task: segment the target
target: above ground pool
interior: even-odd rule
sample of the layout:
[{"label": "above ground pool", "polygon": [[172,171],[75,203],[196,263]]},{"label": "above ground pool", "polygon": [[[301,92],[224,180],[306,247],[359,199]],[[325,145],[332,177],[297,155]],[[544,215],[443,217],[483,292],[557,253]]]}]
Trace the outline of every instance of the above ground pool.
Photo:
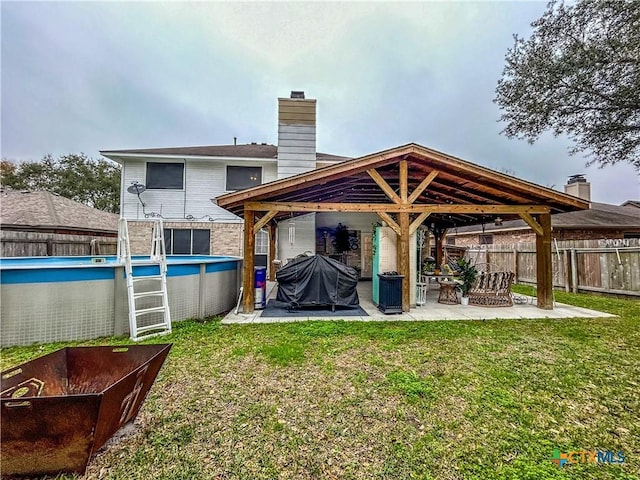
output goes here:
[{"label": "above ground pool", "polygon": [[[1,347],[47,342],[91,339],[103,336],[124,335],[128,333],[128,305],[124,269],[115,256],[81,256],[75,257],[17,257],[0,259],[1,306],[0,311],[2,320]],[[238,297],[241,279],[242,259],[238,257],[174,255],[167,257],[167,288],[172,321],[210,316],[231,310],[235,305]],[[158,266],[150,261],[148,256],[133,256],[134,275],[152,275],[158,272]]]}]

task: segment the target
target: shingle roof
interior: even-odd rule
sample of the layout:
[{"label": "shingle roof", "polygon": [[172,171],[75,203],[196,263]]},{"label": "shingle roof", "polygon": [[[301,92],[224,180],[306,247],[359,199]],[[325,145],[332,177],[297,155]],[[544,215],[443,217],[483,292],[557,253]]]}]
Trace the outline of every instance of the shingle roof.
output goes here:
[{"label": "shingle roof", "polygon": [[[253,158],[277,159],[277,146],[265,143],[259,144],[253,144],[203,146],[181,147],[158,148],[123,150],[106,150],[99,152],[106,156],[122,154],[185,156],[220,157]],[[318,161],[342,161],[347,160],[350,158],[336,155],[317,152],[316,155]]]},{"label": "shingle roof", "polygon": [[[640,229],[640,209],[629,206],[622,206],[593,202],[590,209],[556,214],[551,215],[552,229],[624,229],[629,228]],[[484,226],[484,232],[498,232],[508,230],[527,229],[531,228],[521,219],[505,221],[501,226],[495,226],[493,216]],[[450,231],[449,235],[475,233],[483,231],[481,225],[458,227],[456,232]]]},{"label": "shingle roof", "polygon": [[61,228],[82,231],[117,233],[119,215],[102,211],[46,191],[25,191],[3,190],[0,193],[0,225],[5,228],[11,226],[15,227],[48,228]]}]

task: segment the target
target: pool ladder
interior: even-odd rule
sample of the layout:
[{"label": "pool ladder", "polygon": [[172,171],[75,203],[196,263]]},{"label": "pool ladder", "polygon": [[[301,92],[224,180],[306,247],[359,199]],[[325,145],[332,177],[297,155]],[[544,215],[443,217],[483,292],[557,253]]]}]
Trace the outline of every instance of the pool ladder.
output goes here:
[{"label": "pool ladder", "polygon": [[[166,280],[167,264],[162,219],[153,220],[153,227],[150,256],[148,260],[137,261],[132,259],[128,229],[127,220],[120,217],[118,227],[118,261],[125,266],[125,272],[129,312],[128,314],[131,340],[137,341],[159,335],[171,333],[171,322]],[[159,274],[142,274],[134,275],[134,267],[155,266],[156,264]],[[136,300],[154,298],[160,301],[160,305],[142,308],[138,308]],[[150,322],[141,321],[140,317],[146,316],[152,314],[162,314],[162,321],[155,321],[158,315]],[[151,289],[147,289],[151,283],[157,285]]]}]

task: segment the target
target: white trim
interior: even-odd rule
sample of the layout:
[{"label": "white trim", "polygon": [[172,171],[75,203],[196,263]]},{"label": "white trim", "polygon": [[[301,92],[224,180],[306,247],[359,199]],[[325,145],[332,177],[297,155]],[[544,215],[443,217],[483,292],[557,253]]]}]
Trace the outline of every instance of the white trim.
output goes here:
[{"label": "white trim", "polygon": [[136,159],[142,161],[152,161],[161,159],[170,161],[175,159],[210,161],[219,161],[223,162],[236,161],[244,162],[249,161],[267,163],[265,164],[277,163],[277,158],[253,157],[240,157],[218,156],[185,155],[155,154],[116,153],[106,152],[100,152],[100,154],[118,163],[123,163],[117,159],[119,158],[126,159]]}]

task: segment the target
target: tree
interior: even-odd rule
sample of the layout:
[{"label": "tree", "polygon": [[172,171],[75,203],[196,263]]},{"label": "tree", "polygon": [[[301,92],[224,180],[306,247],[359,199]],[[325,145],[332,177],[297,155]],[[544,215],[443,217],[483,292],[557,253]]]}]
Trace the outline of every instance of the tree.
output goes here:
[{"label": "tree", "polygon": [[640,2],[632,0],[598,1],[592,0],[579,0],[574,4],[552,1],[543,16],[531,24],[534,29],[530,38],[526,40],[515,35],[515,46],[508,50],[503,75],[498,84],[494,101],[503,109],[501,120],[508,122],[503,132],[507,137],[526,139],[531,143],[535,142],[544,131],[551,130],[555,136],[566,134],[575,143],[569,153],[586,152],[589,164],[598,163],[603,166],[620,162],[629,162],[640,171]]},{"label": "tree", "polygon": [[101,210],[115,213],[119,212],[120,172],[119,166],[111,161],[100,159],[93,159],[81,153],[64,155],[55,160],[51,155],[46,155],[40,162],[30,162],[14,163],[3,159],[0,170],[2,186],[20,190],[46,190]]}]

